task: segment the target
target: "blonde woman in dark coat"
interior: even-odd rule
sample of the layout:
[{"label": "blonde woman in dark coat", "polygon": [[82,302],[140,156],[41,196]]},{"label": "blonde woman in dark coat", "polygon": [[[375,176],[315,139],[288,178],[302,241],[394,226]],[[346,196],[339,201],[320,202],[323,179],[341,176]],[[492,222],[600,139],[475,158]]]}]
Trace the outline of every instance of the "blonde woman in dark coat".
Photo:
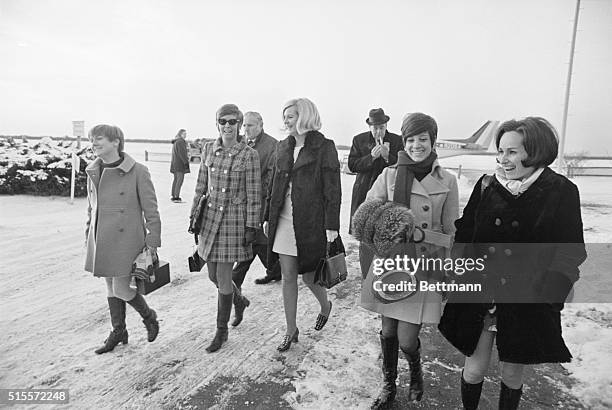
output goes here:
[{"label": "blonde woman in dark coat", "polygon": [[154,254],[161,243],[161,224],[154,187],[148,169],[123,151],[124,141],[123,133],[118,127],[109,125],[97,125],[90,130],[89,135],[94,153],[99,157],[86,168],[88,196],[88,217],[86,230],[87,250],[85,270],[106,279],[109,307],[113,329],[102,347],[95,351],[99,354],[112,351],[118,343],[128,344],[128,334],[125,321],[126,301],[140,314],[147,329],[149,343],[154,341],[158,335],[159,329],[156,312],[149,308],[143,296],[130,287],[132,264],[146,245]]},{"label": "blonde woman in dark coat", "polygon": [[285,335],[277,350],[282,351],[289,349],[292,343],[298,341],[299,332],[296,321],[298,288],[297,277],[301,274],[304,282],[320,304],[320,310],[314,326],[315,330],[321,330],[327,322],[333,305],[328,299],[326,289],[314,282],[314,272],[318,262],[326,253],[326,242],[332,242],[338,237],[341,196],[340,175],[340,166],[334,142],[318,131],[321,127],[319,113],[314,103],[304,97],[286,102],[283,111],[283,119],[289,136],[278,144],[274,173],[264,215],[264,232],[269,238],[269,260],[272,252],[278,254],[281,266],[284,310],[287,326]]},{"label": "blonde woman in dark coat", "polygon": [[225,104],[216,112],[216,120],[220,138],[205,145],[199,172],[191,214],[192,216],[201,197],[207,194],[207,202],[203,213],[202,226],[199,236],[198,252],[202,259],[206,260],[210,278],[218,289],[217,331],[206,351],[213,352],[219,350],[228,337],[228,323],[231,313],[233,298],[238,298],[241,306],[248,303],[232,280],[233,264],[253,258],[252,244],[256,238],[256,233],[260,226],[261,188],[259,159],[257,151],[247,145],[244,138],[238,134],[243,118],[242,113],[235,104]]}]

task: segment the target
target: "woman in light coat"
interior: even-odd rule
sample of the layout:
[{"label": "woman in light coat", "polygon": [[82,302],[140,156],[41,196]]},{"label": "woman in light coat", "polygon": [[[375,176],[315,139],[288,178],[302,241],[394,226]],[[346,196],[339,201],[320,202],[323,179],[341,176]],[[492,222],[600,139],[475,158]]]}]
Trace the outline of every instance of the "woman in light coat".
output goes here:
[{"label": "woman in light coat", "polygon": [[193,216],[202,195],[207,195],[199,237],[198,253],[207,263],[210,280],[218,287],[217,330],[212,342],[206,349],[209,353],[217,351],[228,338],[228,324],[234,297],[240,301],[235,309],[243,309],[250,302],[241,293],[232,280],[233,263],[253,259],[252,243],[256,240],[256,232],[260,227],[261,187],[259,158],[256,150],[248,146],[243,136],[237,134],[244,118],[242,113],[235,104],[225,104],[215,113],[219,138],[206,144],[203,152],[191,214]]},{"label": "woman in light coat", "polygon": [[[458,190],[456,178],[441,167],[437,161],[437,155],[434,148],[437,135],[437,125],[433,117],[420,113],[413,113],[404,117],[401,129],[404,142],[404,151],[399,151],[397,164],[391,167],[385,168],[368,192],[366,200],[375,199],[398,202],[409,206],[413,214],[419,237],[423,235],[422,242],[415,244],[410,252],[399,251],[412,257],[445,258],[449,253],[453,234],[455,230],[454,223],[458,216]],[[380,337],[383,356],[383,370],[385,384],[381,393],[374,403],[373,408],[384,408],[394,400],[396,392],[395,382],[397,375],[398,345],[409,360],[411,377],[409,396],[410,400],[420,400],[423,393],[423,378],[420,360],[421,345],[418,336],[422,323],[438,323],[441,315],[442,296],[435,292],[422,292],[418,291],[411,302],[377,303],[364,307],[382,314],[382,329]],[[417,273],[417,277],[422,278],[424,274],[429,282],[442,280],[442,272],[429,271]]]},{"label": "woman in light coat", "polygon": [[130,287],[132,265],[137,256],[147,247],[154,253],[161,244],[161,224],[155,191],[148,169],[123,151],[124,141],[123,133],[118,127],[109,125],[97,125],[90,130],[89,135],[94,153],[99,157],[86,168],[88,196],[88,217],[86,229],[87,252],[85,270],[91,272],[97,277],[105,277],[107,286],[108,302],[113,329],[102,347],[95,351],[99,354],[112,351],[118,343],[128,344],[128,334],[125,323],[126,302],[132,306],[142,317],[147,330],[149,343],[154,341],[159,331],[156,311],[149,308],[144,298],[134,289]]}]

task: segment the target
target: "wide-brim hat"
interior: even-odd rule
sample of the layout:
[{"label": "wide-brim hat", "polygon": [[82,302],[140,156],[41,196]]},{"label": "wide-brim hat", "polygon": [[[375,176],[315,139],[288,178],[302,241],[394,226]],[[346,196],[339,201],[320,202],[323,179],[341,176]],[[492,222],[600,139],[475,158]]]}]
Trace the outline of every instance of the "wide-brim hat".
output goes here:
[{"label": "wide-brim hat", "polygon": [[385,124],[390,120],[389,116],[385,115],[384,110],[381,108],[374,108],[369,111],[369,116],[366,120],[367,125],[378,125]]}]

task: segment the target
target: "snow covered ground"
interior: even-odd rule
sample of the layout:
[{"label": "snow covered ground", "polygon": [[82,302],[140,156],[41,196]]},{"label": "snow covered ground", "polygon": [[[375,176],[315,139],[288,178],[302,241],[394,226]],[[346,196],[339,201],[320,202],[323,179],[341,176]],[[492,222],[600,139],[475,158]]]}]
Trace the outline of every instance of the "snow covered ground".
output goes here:
[{"label": "snow covered ground", "polygon": [[[366,408],[380,387],[378,317],[358,307],[360,276],[355,242],[347,234],[353,176],[343,175],[342,235],[347,245],[350,279],[330,291],[334,306],[330,321],[322,333],[311,330],[319,308],[305,287],[300,286],[298,309],[299,343],[282,355],[275,350],[285,330],[280,284],[254,285],[252,280],[264,274],[262,266],[255,261],[244,284],[244,292],[252,301],[239,328],[231,329],[228,343],[215,355],[204,351],[215,330],[216,291],[205,273],[189,273],[186,262],[193,243],[186,229],[198,165],[193,165],[181,192],[187,203],[176,204],[169,201],[170,184],[169,163],[148,162],[157,191],[163,227],[161,257],[170,262],[173,282],[146,298],[159,313],[162,327],[158,341],[147,343],[144,327],[134,311],[128,310],[129,345],[117,347],[113,353],[98,356],[92,352],[105,338],[109,329],[104,283],[83,271],[86,199],[77,199],[72,206],[65,197],[0,196],[0,274],[4,282],[0,290],[0,388],[69,388],[72,408],[181,408],[206,407],[285,408]],[[537,384],[527,384],[524,408],[612,408],[612,303],[568,304],[563,314],[563,335],[575,359],[565,367],[574,380],[570,383],[556,382],[560,393],[577,399],[566,405],[554,398],[544,404],[538,401]],[[583,177],[572,180],[580,187],[586,242],[612,242],[612,196],[607,178]],[[427,401],[418,408],[459,408],[457,380],[462,363],[455,353],[442,361],[432,348],[425,348],[424,366],[429,385]],[[460,180],[460,197],[464,205],[476,175],[468,175]],[[491,399],[484,397],[482,408],[495,408],[495,389],[491,387]],[[425,337],[440,339],[434,328],[424,328]],[[555,369],[550,378],[563,373]],[[441,377],[446,371],[452,379]],[[134,152],[140,160],[145,155]],[[402,358],[400,367],[407,367]],[[405,375],[399,381],[405,385]]]}]

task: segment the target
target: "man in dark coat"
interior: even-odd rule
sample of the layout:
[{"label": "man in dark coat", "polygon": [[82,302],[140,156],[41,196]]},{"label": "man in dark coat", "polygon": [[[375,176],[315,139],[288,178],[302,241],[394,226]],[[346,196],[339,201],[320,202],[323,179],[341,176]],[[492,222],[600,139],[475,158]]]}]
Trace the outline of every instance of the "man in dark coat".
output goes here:
[{"label": "man in dark coat", "polygon": [[[400,136],[387,131],[387,124],[390,118],[381,107],[370,110],[366,123],[369,125],[370,131],[356,135],[353,139],[348,161],[349,170],[358,174],[353,187],[350,216],[352,221],[353,214],[359,206],[365,199],[367,192],[385,167],[395,164],[397,160],[397,152],[403,149],[403,144]],[[351,233],[351,228],[349,223],[349,233]]]},{"label": "man in dark coat", "polygon": [[[278,141],[263,131],[263,121],[261,115],[256,112],[247,112],[244,116],[244,122],[245,136],[247,139],[247,144],[258,152],[260,162],[262,203],[265,203],[265,198],[268,191],[268,186],[271,180],[274,163],[274,155]],[[258,257],[266,269],[266,275],[262,278],[256,279],[254,283],[261,284],[266,284],[272,281],[277,281],[281,279],[280,265],[278,262],[278,257],[275,253],[269,260],[267,255],[268,241],[267,237],[263,233],[263,229],[258,229],[255,242],[252,244],[253,254],[253,258],[248,260],[237,263],[234,267],[232,274],[232,278],[237,287],[241,289],[242,284],[249,269],[256,256]],[[235,311],[235,319],[231,325],[236,326],[242,321],[242,313],[244,309],[237,305]]]},{"label": "man in dark coat", "polygon": [[190,172],[190,166],[187,145],[185,140],[186,136],[186,129],[180,129],[172,143],[173,143],[170,172],[174,175],[171,191],[171,202],[181,202],[180,192],[184,179],[184,174]]}]

